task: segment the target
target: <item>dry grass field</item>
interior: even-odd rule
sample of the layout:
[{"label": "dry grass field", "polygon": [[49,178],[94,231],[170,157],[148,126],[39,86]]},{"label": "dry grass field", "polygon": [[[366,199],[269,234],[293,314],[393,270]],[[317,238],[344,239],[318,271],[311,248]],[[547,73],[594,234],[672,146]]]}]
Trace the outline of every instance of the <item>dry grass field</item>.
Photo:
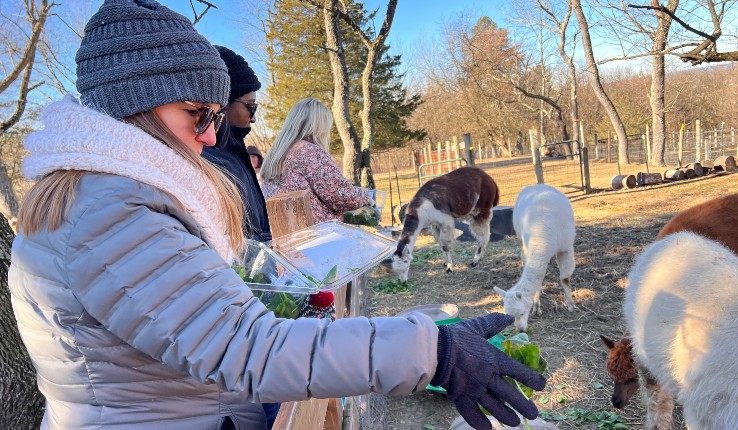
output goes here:
[{"label": "dry grass field", "polygon": [[[611,429],[616,420],[603,412],[616,413],[629,429],[643,428],[644,412],[637,397],[625,410],[616,410],[610,403],[612,384],[604,369],[606,350],[599,337],[600,333],[615,338],[622,336],[624,327],[621,306],[627,275],[635,256],[654,239],[658,231],[671,216],[683,209],[712,198],[738,191],[738,174],[726,174],[627,190],[603,191],[587,195],[580,192],[568,192],[577,220],[576,259],[577,266],[572,279],[577,312],[569,313],[565,309],[556,266],[552,261],[544,282],[542,298],[543,316],[532,316],[529,322],[531,342],[540,345],[543,357],[549,362],[546,390],[533,396],[539,409],[562,429]],[[490,243],[487,254],[476,269],[468,266],[474,251],[471,242],[458,243],[455,252],[456,272],[443,274],[441,248],[428,236],[420,236],[410,271],[411,291],[391,294],[370,292],[368,302],[369,312],[374,316],[393,315],[412,306],[435,303],[454,303],[460,308],[460,317],[468,318],[502,310],[501,298],[493,291],[493,285],[506,289],[515,284],[522,270],[519,241],[514,237]],[[390,429],[447,429],[457,414],[452,404],[439,394],[422,393],[415,395],[389,399],[388,423]],[[412,171],[398,173],[403,202],[407,203],[417,188],[417,178]],[[504,198],[501,204],[512,205],[519,189],[533,182],[528,175],[527,183],[499,180]],[[612,168],[593,170],[593,182],[608,184],[612,175]],[[369,285],[377,286],[394,277],[377,269],[370,277]],[[489,169],[494,178],[506,178],[506,168],[520,175],[520,165]],[[387,178],[378,178],[378,188],[388,190]],[[385,209],[385,224],[390,225],[388,200]],[[677,418],[674,429],[684,429],[681,420]],[[642,166],[627,166],[635,173]]]}]

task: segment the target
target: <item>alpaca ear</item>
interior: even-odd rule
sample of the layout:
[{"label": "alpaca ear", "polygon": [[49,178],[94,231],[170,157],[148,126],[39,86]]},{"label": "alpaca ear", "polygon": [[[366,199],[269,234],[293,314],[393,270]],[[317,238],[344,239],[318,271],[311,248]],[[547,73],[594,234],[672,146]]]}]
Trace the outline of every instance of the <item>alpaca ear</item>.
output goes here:
[{"label": "alpaca ear", "polygon": [[600,335],[600,337],[603,342],[607,347],[609,349],[613,349],[615,345],[615,341],[612,340],[603,335]]},{"label": "alpaca ear", "polygon": [[501,288],[495,286],[494,289],[494,291],[500,295],[500,296],[505,297],[506,293],[506,291],[501,289]]}]

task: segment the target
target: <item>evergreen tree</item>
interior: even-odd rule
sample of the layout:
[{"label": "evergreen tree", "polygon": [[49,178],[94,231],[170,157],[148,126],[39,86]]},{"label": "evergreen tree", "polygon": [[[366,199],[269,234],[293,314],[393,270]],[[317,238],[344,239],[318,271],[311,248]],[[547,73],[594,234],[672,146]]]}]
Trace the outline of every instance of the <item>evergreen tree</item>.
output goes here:
[{"label": "evergreen tree", "polygon": [[[328,55],[324,48],[325,36],[322,11],[296,0],[275,0],[269,12],[266,34],[269,58],[267,64],[271,77],[267,90],[269,95],[267,124],[277,131],[282,125],[290,108],[299,100],[305,97],[315,97],[331,107],[333,95],[333,84]],[[410,140],[423,139],[424,132],[409,129],[406,121],[420,103],[420,95],[409,96],[402,83],[402,75],[396,72],[402,58],[398,55],[389,55],[385,49],[376,69],[374,84],[376,124],[374,146],[375,150],[401,146]],[[361,76],[366,60],[366,48],[356,34],[346,26],[342,25],[342,33],[351,85],[350,113],[355,124],[361,124],[359,113],[362,107]],[[332,150],[340,150],[342,145],[338,136],[334,134],[331,146]],[[350,3],[349,7],[360,13],[361,4]],[[369,22],[370,16],[364,19],[364,23]]]}]

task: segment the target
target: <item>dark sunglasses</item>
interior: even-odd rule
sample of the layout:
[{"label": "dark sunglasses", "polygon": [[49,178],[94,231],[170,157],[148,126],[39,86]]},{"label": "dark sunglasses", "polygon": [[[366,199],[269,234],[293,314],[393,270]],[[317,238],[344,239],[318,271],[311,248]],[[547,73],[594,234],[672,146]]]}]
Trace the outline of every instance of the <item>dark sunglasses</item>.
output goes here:
[{"label": "dark sunglasses", "polygon": [[254,102],[247,102],[240,100],[236,99],[232,101],[235,102],[243,104],[248,109],[250,117],[254,117],[258,107],[258,103]]},{"label": "dark sunglasses", "polygon": [[211,123],[214,123],[214,131],[217,132],[224,121],[226,115],[223,109],[217,112],[214,111],[211,107],[207,106],[199,105],[195,103],[187,101],[183,101],[183,103],[196,108],[198,113],[195,120],[194,130],[197,135],[201,135],[207,130]]}]

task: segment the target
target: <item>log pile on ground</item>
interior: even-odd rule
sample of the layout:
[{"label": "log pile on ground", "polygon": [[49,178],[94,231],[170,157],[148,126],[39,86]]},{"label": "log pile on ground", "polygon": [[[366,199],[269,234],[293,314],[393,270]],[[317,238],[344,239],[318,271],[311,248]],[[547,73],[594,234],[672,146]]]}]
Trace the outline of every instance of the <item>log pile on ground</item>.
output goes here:
[{"label": "log pile on ground", "polygon": [[668,169],[663,174],[659,173],[639,172],[635,175],[621,174],[614,176],[611,180],[611,186],[613,190],[630,189],[639,186],[655,185],[664,182],[671,182],[692,179],[705,176],[711,174],[723,174],[738,171],[738,163],[733,155],[724,155],[711,160],[707,159]]}]

